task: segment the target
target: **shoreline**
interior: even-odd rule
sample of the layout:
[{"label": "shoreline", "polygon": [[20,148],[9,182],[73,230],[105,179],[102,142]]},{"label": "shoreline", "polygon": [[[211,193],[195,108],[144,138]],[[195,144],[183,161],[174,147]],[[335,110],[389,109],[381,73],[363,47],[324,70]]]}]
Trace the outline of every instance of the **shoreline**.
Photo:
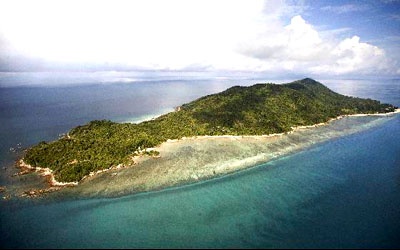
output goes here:
[{"label": "shoreline", "polygon": [[[87,195],[96,194],[100,193],[96,188],[90,187],[91,184],[112,182],[113,188],[103,187],[103,193],[107,193],[107,189],[115,190],[114,194],[136,193],[146,191],[152,191],[192,183],[203,180],[210,179],[232,173],[261,163],[265,163],[278,157],[284,155],[300,150],[307,147],[309,143],[299,144],[297,147],[290,144],[285,146],[281,151],[277,150],[264,151],[254,155],[250,154],[240,159],[235,158],[235,154],[229,155],[229,150],[223,154],[230,156],[220,160],[210,159],[208,163],[201,165],[199,159],[194,159],[195,164],[182,160],[181,166],[175,166],[170,169],[161,169],[163,164],[169,160],[173,162],[179,159],[179,152],[174,152],[174,149],[182,150],[185,146],[190,147],[195,144],[201,149],[209,150],[205,144],[209,143],[217,145],[222,144],[232,150],[240,152],[236,148],[245,147],[258,147],[262,144],[269,144],[278,143],[285,136],[293,136],[304,131],[309,131],[315,128],[327,127],[332,121],[336,121],[348,117],[378,117],[393,116],[400,113],[399,107],[394,112],[384,113],[343,115],[330,119],[326,122],[312,125],[292,127],[292,130],[284,133],[279,133],[264,135],[244,135],[200,136],[184,137],[179,139],[167,140],[151,150],[160,151],[160,156],[156,157],[141,155],[134,158],[134,163],[126,167],[120,164],[109,168],[93,172],[83,178],[78,182],[59,182],[56,180],[52,170],[48,168],[34,167],[24,162],[22,157],[18,162],[18,166],[29,171],[36,172],[41,176],[48,178],[50,192],[64,189],[64,187],[75,187],[69,190],[80,189],[76,192]],[[122,181],[119,188],[118,183],[114,183],[120,176],[124,176],[123,180],[130,179],[129,181],[133,186],[128,185]],[[184,164],[194,165],[193,169],[185,169]],[[157,182],[156,178],[157,174],[161,174],[161,179]],[[221,148],[215,147],[215,151]],[[157,161],[157,157],[162,159]],[[130,172],[133,176],[129,177]],[[230,148],[228,144],[232,144]],[[150,169],[146,169],[149,165]],[[163,176],[167,173],[167,177]],[[101,187],[97,184],[97,188]]]},{"label": "shoreline", "polygon": [[31,165],[24,162],[23,158],[17,162],[18,167],[25,169],[24,171],[17,173],[17,175],[21,175],[25,174],[25,170],[27,174],[29,172],[35,172],[39,174],[41,176],[50,178],[49,179],[50,188],[51,187],[65,187],[69,186],[69,187],[78,185],[78,182],[60,182],[56,180],[52,170],[50,168],[36,167],[32,167]]},{"label": "shoreline", "polygon": [[[176,142],[182,140],[198,139],[217,138],[242,138],[246,137],[251,138],[265,138],[285,135],[286,134],[290,134],[296,131],[303,129],[314,128],[316,127],[328,125],[330,122],[342,119],[348,117],[362,117],[375,116],[382,117],[395,115],[399,113],[400,113],[400,108],[398,108],[394,110],[396,111],[385,113],[375,113],[361,114],[357,114],[341,115],[334,118],[329,119],[328,121],[316,124],[311,125],[307,125],[297,126],[291,127],[292,130],[287,132],[280,133],[276,133],[264,135],[218,135],[214,136],[210,135],[199,136],[183,137],[179,139],[169,139],[165,142],[162,143],[171,142]],[[156,149],[160,146],[156,146],[156,147],[151,149]]]}]

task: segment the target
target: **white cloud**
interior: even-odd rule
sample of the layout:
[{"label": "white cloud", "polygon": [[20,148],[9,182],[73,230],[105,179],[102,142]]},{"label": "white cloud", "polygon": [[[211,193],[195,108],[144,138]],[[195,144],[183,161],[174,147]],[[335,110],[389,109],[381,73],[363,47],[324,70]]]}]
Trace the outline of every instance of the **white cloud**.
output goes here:
[{"label": "white cloud", "polygon": [[308,74],[338,74],[361,73],[365,74],[369,73],[390,72],[390,67],[389,60],[387,59],[383,50],[377,47],[367,43],[360,42],[360,38],[356,36],[342,40],[323,40],[317,30],[300,16],[296,16],[291,19],[290,24],[286,26],[278,33],[268,35],[264,34],[253,42],[241,46],[239,50],[244,54],[252,58],[256,58],[264,63],[266,69],[279,69]]},{"label": "white cloud", "polygon": [[49,60],[61,62],[78,62],[85,63],[98,62],[123,63],[128,65],[155,68],[182,68],[192,64],[203,65],[213,64],[217,67],[227,67],[231,66],[233,46],[236,42],[254,32],[257,27],[258,19],[262,14],[264,2],[260,0],[255,1],[209,0],[196,1],[176,0],[165,1],[161,0],[131,1],[124,0],[108,1],[95,0],[91,1],[53,1],[49,0],[33,1],[16,1],[0,1],[0,33],[12,42],[13,46],[27,56],[38,57]]},{"label": "white cloud", "polygon": [[[22,0],[2,0],[0,4],[0,35],[13,46],[7,46],[7,51],[0,51],[0,54],[10,52],[30,58],[38,58],[44,61],[69,65],[75,63],[80,65],[95,64],[123,65],[127,67],[155,69],[192,69],[239,70],[256,71],[340,74],[375,70],[388,71],[389,67],[384,51],[372,45],[360,42],[360,38],[337,39],[335,35],[349,30],[348,28],[332,30],[323,32],[319,31],[300,16],[308,8],[302,1],[272,0],[267,1],[259,0],[202,0],[198,1],[176,0],[146,0],[142,1],[116,0],[57,1],[49,0],[26,1]],[[289,24],[285,25],[285,18],[294,16]]]},{"label": "white cloud", "polygon": [[360,42],[360,38],[357,36],[353,36],[352,38],[348,38],[342,41],[333,48],[329,53],[331,60],[323,65],[314,66],[310,68],[313,71],[320,73],[332,73],[339,74],[356,72],[363,73],[377,73],[389,70],[388,61],[383,50],[375,46],[365,43]]},{"label": "white cloud", "polygon": [[313,61],[320,57],[321,53],[324,48],[324,45],[319,37],[318,32],[309,25],[299,16],[292,17],[292,19],[290,24],[282,28],[282,29],[279,33],[271,34],[264,34],[264,37],[255,39],[253,43],[243,45],[240,49],[244,54],[263,60],[275,60],[304,61]]},{"label": "white cloud", "polygon": [[326,39],[330,39],[334,40],[335,39],[339,36],[350,32],[351,30],[352,32],[352,28],[348,27],[343,27],[339,28],[329,29],[324,29],[318,33],[322,37],[326,37]]},{"label": "white cloud", "polygon": [[304,3],[304,0],[269,0],[264,2],[264,14],[268,15],[268,16],[277,18],[286,17],[291,17],[305,13],[309,8],[309,6]]}]

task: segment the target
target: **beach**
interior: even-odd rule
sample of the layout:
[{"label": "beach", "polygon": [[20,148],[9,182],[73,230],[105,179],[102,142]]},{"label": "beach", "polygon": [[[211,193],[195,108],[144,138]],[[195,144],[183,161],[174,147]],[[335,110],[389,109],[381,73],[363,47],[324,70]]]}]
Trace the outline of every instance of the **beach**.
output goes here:
[{"label": "beach", "polygon": [[388,114],[371,114],[342,116],[331,120],[329,122],[315,125],[298,127],[287,133],[258,136],[203,136],[184,138],[177,140],[168,140],[154,149],[160,153],[157,157],[148,156],[144,155],[136,158],[134,165],[116,169],[112,169],[88,176],[75,187],[60,190],[59,193],[87,197],[112,197],[135,193],[146,192],[193,183],[200,181],[219,177],[262,164],[267,162],[308,148],[322,142],[361,131],[383,123],[399,112],[398,111]]},{"label": "beach", "polygon": [[237,136],[230,135],[216,136],[197,136],[178,139],[170,139],[155,148],[147,149],[158,151],[159,155],[155,157],[144,154],[133,157],[134,163],[127,166],[119,165],[93,172],[86,176],[79,182],[60,182],[56,180],[52,170],[48,168],[30,166],[20,159],[17,164],[21,171],[16,175],[22,175],[34,172],[46,178],[48,184],[47,188],[32,188],[19,194],[20,197],[37,197],[57,191],[60,195],[72,195],[80,197],[112,197],[151,191],[193,183],[200,181],[219,177],[268,162],[283,156],[291,154],[328,140],[358,132],[381,123],[387,118],[400,113],[400,109],[396,109],[395,112],[378,114],[365,114],[343,115],[332,119],[327,122],[313,125],[292,127],[292,131],[277,134]]}]

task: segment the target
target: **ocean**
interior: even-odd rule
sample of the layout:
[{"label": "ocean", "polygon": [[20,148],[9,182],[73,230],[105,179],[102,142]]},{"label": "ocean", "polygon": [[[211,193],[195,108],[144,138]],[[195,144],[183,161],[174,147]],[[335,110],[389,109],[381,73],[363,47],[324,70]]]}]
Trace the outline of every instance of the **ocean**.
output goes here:
[{"label": "ocean", "polygon": [[[383,118],[384,122],[359,132],[314,145],[301,151],[236,173],[199,183],[152,192],[127,195],[115,198],[93,197],[22,199],[14,196],[9,200],[0,200],[0,247],[7,248],[234,248],[400,248],[400,114],[390,118]],[[44,181],[33,174],[22,178],[11,177],[17,170],[12,166],[24,149],[41,141],[55,140],[70,129],[96,119],[108,119],[119,122],[138,122],[171,111],[176,107],[204,95],[218,92],[235,85],[250,85],[261,82],[283,83],[291,80],[270,80],[259,77],[237,75],[232,77],[195,74],[164,74],[129,72],[99,72],[89,73],[0,73],[0,186],[6,186],[8,191],[0,194],[15,193]],[[338,93],[372,99],[400,106],[400,80],[348,80],[316,79]]]}]

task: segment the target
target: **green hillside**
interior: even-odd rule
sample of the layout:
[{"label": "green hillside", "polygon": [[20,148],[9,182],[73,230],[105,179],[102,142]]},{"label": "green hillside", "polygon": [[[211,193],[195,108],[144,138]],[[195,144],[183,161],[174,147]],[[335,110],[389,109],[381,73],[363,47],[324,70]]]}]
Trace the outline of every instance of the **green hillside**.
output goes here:
[{"label": "green hillside", "polygon": [[144,152],[143,149],[153,147],[160,144],[168,139],[178,139],[184,137],[203,135],[259,135],[291,131],[291,127],[301,125],[310,125],[327,121],[331,118],[346,114],[365,113],[382,113],[394,111],[396,107],[373,100],[350,97],[335,93],[320,83],[308,78],[302,80],[280,85],[274,84],[258,84],[248,87],[234,86],[220,93],[206,96],[181,106],[179,110],[139,124],[119,123],[108,121],[92,121],[85,125],[76,127],[70,131],[68,136],[52,142],[42,142],[28,150],[24,158],[25,162],[33,166],[48,167],[53,170],[58,181],[78,181],[91,172],[122,164],[132,164],[132,157],[141,153],[157,154],[157,152]]}]

